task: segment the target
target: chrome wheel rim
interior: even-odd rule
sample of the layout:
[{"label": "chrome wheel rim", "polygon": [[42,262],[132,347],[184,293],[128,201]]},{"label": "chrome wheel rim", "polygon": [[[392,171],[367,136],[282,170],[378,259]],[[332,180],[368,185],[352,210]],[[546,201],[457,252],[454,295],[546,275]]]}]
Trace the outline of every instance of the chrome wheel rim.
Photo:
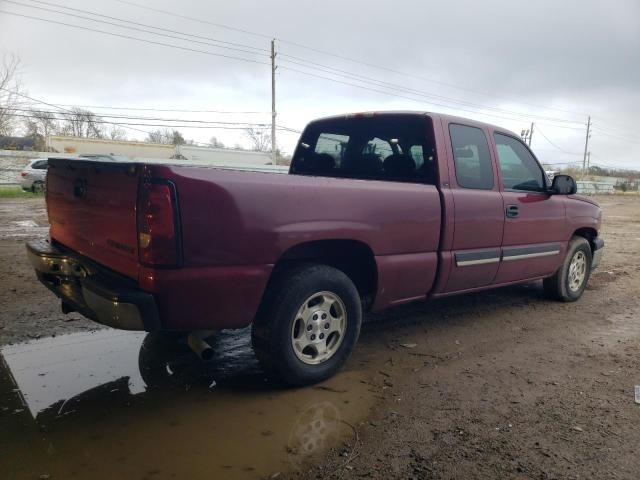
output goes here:
[{"label": "chrome wheel rim", "polygon": [[586,256],[583,251],[579,251],[574,254],[569,267],[568,278],[568,283],[569,289],[573,292],[578,291],[581,287],[586,276],[587,266],[587,261]]},{"label": "chrome wheel rim", "polygon": [[294,319],[291,330],[291,341],[294,353],[299,360],[306,364],[313,365],[324,363],[334,355],[342,343],[346,331],[347,317],[345,305],[337,295],[328,291],[321,291],[312,295],[304,301],[298,310]]}]

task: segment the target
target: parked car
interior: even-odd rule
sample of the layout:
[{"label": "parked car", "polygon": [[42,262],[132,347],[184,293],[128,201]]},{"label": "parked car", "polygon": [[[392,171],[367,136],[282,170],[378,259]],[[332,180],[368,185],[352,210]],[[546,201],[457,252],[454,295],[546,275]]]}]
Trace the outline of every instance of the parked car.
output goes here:
[{"label": "parked car", "polygon": [[[398,112],[343,115],[314,121],[302,132],[288,175],[153,163],[51,158],[47,194],[51,239],[27,244],[28,253],[41,282],[62,298],[63,312],[77,311],[102,324],[133,330],[193,332],[252,326],[252,344],[267,373],[288,384],[302,385],[320,381],[334,374],[351,354],[359,334],[363,313],[418,300],[425,300],[541,279],[549,296],[568,303],[581,297],[591,273],[602,257],[604,243],[599,234],[602,212],[594,200],[576,195],[576,183],[570,176],[556,175],[551,185],[536,157],[517,135],[499,127],[439,114]],[[202,338],[192,334],[189,342],[196,351],[207,351]]]},{"label": "parked car", "polygon": [[26,191],[30,191],[35,193],[44,191],[48,166],[48,159],[36,159],[29,162],[29,163],[21,173],[21,188]]}]

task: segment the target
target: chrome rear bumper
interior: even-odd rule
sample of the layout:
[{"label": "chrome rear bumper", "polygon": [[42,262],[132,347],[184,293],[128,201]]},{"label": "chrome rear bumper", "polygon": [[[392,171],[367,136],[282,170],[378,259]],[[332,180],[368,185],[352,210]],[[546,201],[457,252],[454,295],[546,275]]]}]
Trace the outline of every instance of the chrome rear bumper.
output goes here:
[{"label": "chrome rear bumper", "polygon": [[127,330],[159,330],[160,326],[158,311],[153,295],[137,289],[133,281],[102,268],[75,254],[44,240],[39,240],[26,243],[27,253],[39,280],[62,300],[62,308],[65,313],[77,311],[86,317],[104,325]]}]

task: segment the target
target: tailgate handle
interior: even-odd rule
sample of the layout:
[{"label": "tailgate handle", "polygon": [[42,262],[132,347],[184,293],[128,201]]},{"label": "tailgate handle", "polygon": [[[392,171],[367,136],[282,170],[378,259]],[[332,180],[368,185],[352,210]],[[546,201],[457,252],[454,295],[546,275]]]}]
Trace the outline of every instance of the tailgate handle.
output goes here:
[{"label": "tailgate handle", "polygon": [[517,205],[507,205],[506,210],[506,216],[510,218],[512,218],[517,217],[519,213],[519,209]]}]

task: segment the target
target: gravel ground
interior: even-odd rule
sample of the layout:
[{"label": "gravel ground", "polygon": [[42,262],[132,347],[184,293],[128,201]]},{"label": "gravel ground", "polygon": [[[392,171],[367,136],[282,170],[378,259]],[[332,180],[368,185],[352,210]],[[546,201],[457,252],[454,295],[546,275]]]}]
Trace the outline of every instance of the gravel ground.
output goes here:
[{"label": "gravel ground", "polygon": [[[359,378],[377,401],[368,420],[354,425],[354,440],[335,446],[322,458],[293,473],[281,473],[278,478],[483,478],[640,478],[640,428],[640,405],[634,404],[633,387],[640,384],[640,259],[640,199],[629,197],[602,197],[606,251],[601,267],[593,274],[587,291],[578,303],[564,304],[545,300],[539,283],[446,299],[427,304],[414,304],[369,317],[348,368],[364,372]],[[24,254],[24,240],[46,234],[46,214],[42,200],[6,200],[0,200],[0,273],[5,287],[0,293],[0,345],[34,338],[97,328],[76,314],[62,315],[54,296],[37,283]]]},{"label": "gravel ground", "polygon": [[429,479],[557,478],[640,479],[640,405],[634,403],[634,385],[640,385],[640,259],[640,199],[625,197],[602,197],[606,251],[601,267],[593,274],[582,300],[572,304],[552,303],[543,297],[540,283],[459,297],[427,305],[413,305],[385,313],[365,331],[361,340],[369,357],[384,364],[371,377],[371,385],[381,396],[369,422],[359,428],[357,441],[333,450],[327,458],[297,475],[302,478],[406,478]]},{"label": "gravel ground", "polygon": [[0,293],[0,345],[22,342],[31,339],[86,330],[94,330],[100,326],[75,313],[63,315],[53,293],[45,289],[37,280],[26,255],[25,242],[31,239],[46,236],[48,229],[46,210],[43,198],[21,199],[10,199],[2,198],[0,202],[0,276],[3,280],[3,287]]}]

